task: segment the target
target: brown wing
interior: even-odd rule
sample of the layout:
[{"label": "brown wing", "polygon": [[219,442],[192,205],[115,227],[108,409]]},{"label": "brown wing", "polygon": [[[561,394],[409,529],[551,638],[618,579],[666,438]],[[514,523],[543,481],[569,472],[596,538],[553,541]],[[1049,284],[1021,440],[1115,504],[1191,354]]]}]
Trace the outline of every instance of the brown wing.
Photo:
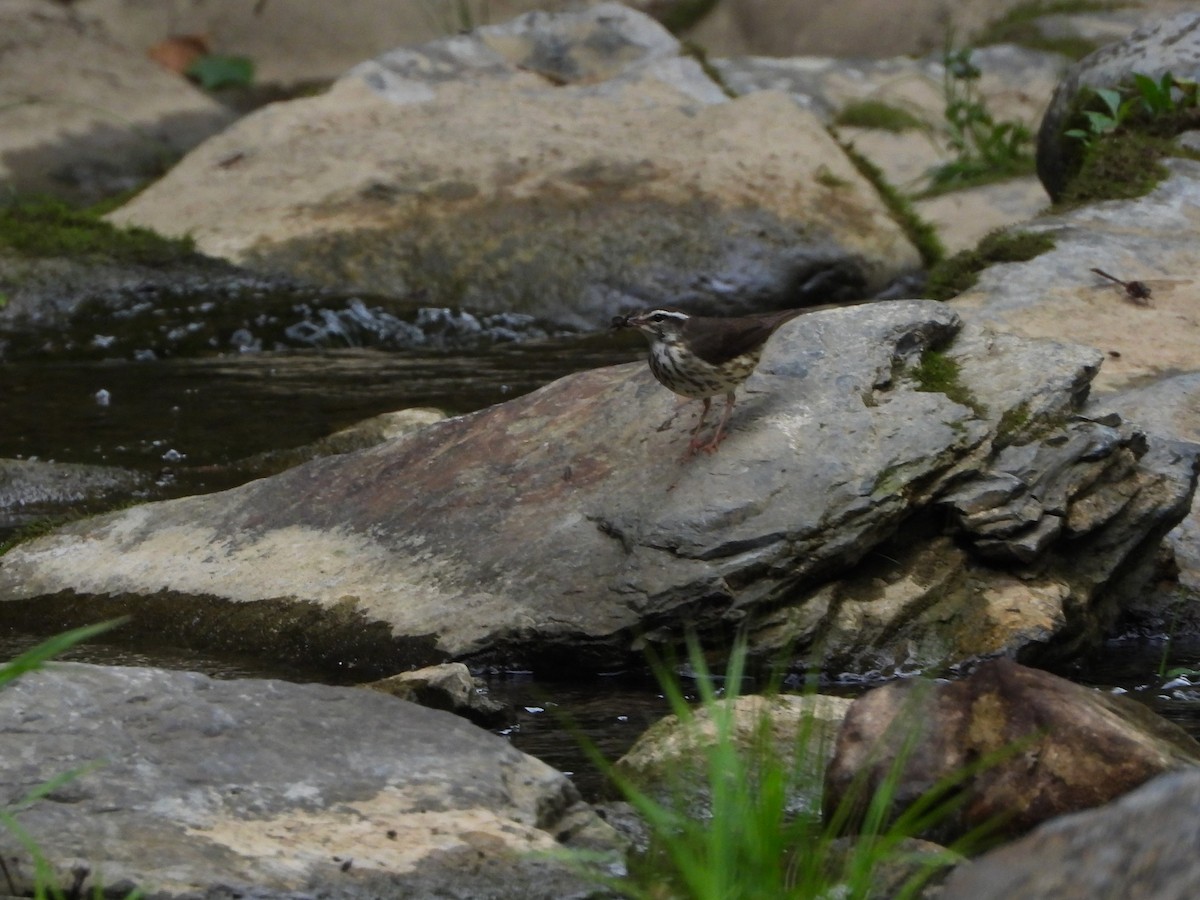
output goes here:
[{"label": "brown wing", "polygon": [[683,335],[692,351],[710,365],[719,365],[761,346],[777,328],[787,321],[804,311],[799,309],[750,316],[731,318],[709,317],[690,317],[683,325]]}]

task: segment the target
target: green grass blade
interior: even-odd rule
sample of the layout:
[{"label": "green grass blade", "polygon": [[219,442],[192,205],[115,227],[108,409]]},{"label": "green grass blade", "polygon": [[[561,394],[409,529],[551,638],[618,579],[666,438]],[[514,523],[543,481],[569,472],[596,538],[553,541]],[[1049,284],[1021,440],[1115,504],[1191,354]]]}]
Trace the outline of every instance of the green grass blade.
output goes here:
[{"label": "green grass blade", "polygon": [[119,618],[77,628],[54,636],[31,648],[0,667],[0,686],[10,682],[28,672],[40,668],[44,663],[73,646],[124,623],[127,618]]}]

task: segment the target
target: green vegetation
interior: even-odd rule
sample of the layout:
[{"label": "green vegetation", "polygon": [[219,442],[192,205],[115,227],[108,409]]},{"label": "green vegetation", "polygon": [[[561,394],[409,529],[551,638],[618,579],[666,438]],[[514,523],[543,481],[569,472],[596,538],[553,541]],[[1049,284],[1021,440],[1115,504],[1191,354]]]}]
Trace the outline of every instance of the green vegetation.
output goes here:
[{"label": "green vegetation", "polygon": [[902,108],[882,101],[871,99],[864,99],[846,103],[834,118],[834,125],[840,126],[872,128],[895,132],[926,128],[926,124],[917,116]]},{"label": "green vegetation", "polygon": [[1031,412],[1027,401],[1004,411],[998,423],[994,443],[995,449],[1000,449],[1015,443],[1017,439],[1023,435],[1031,422]]},{"label": "green vegetation", "polygon": [[849,144],[839,140],[840,146],[862,175],[872,183],[887,206],[891,216],[900,226],[921,255],[923,265],[927,268],[933,267],[945,257],[945,249],[939,238],[935,227],[921,218],[916,212],[911,201],[888,182],[879,168]]},{"label": "green vegetation", "polygon": [[[1181,81],[1168,72],[1157,80],[1141,73],[1132,74],[1132,86],[1120,91],[1108,88],[1099,88],[1085,95],[1085,102],[1077,106],[1076,117],[1083,116],[1087,126],[1071,128],[1064,132],[1065,136],[1079,140],[1086,150],[1094,147],[1100,138],[1118,129],[1128,121],[1137,119],[1142,129],[1150,133],[1170,137],[1196,124],[1197,91],[1200,86],[1194,81]],[[1174,121],[1174,117],[1183,117],[1183,122]]]},{"label": "green vegetation", "polygon": [[930,171],[930,186],[925,193],[929,195],[1032,173],[1035,167],[1032,152],[1032,132],[1022,123],[1010,120],[996,121],[975,87],[982,73],[971,60],[971,49],[952,50],[948,45],[943,54],[943,92],[945,100],[944,117],[954,158]]},{"label": "green vegetation", "polygon": [[684,38],[680,43],[681,53],[694,59],[700,66],[706,76],[721,89],[724,94],[731,99],[737,99],[738,95],[725,81],[719,70],[713,65],[704,47],[693,41]]},{"label": "green vegetation", "polygon": [[[742,639],[732,648],[721,691],[715,686],[696,639],[689,640],[689,663],[696,676],[700,706],[711,720],[714,734],[699,751],[697,765],[704,774],[712,814],[698,817],[686,804],[663,805],[621,777],[593,750],[597,763],[605,768],[651,828],[651,848],[632,865],[630,879],[608,882],[627,896],[641,898],[677,897],[698,900],[728,900],[821,898],[914,897],[939,871],[961,859],[961,850],[980,834],[953,848],[915,856],[906,842],[912,836],[923,833],[953,811],[956,791],[974,770],[940,782],[906,810],[896,810],[896,796],[909,753],[900,752],[879,791],[852,790],[846,800],[823,816],[813,803],[796,802],[797,797],[821,798],[826,749],[811,718],[799,727],[793,752],[781,752],[772,738],[771,722],[763,720],[749,751],[738,746],[733,708],[745,671],[747,649]],[[653,667],[679,721],[694,724],[694,714],[673,671],[660,663]],[[906,721],[892,746],[911,747],[917,730]],[[884,877],[887,894],[879,893]],[[898,881],[893,866],[902,867]]]},{"label": "green vegetation", "polygon": [[207,54],[196,59],[187,69],[185,74],[205,90],[212,91],[233,87],[247,87],[253,82],[255,67],[253,61],[245,57],[214,54]]},{"label": "green vegetation", "polygon": [[1111,199],[1123,199],[1144,195],[1168,174],[1161,161],[1168,156],[1200,158],[1200,154],[1180,146],[1174,138],[1200,124],[1199,87],[1196,82],[1179,80],[1168,72],[1158,79],[1136,72],[1128,83],[1119,89],[1104,88],[1079,92],[1067,117],[1063,136],[1072,139],[1061,148],[1068,177],[1057,202],[1060,207]]},{"label": "green vegetation", "polygon": [[[0,808],[0,827],[13,835],[33,859],[35,884],[33,896],[39,900],[65,900],[68,895],[77,897],[77,892],[65,891],[55,884],[52,867],[31,835],[22,827],[17,818],[21,811],[44,799],[51,793],[95,766],[85,766],[59,775],[36,787],[23,797]],[[0,667],[0,690],[27,673],[41,668],[46,662],[75,645],[121,624],[122,620],[112,620],[82,627],[57,635],[39,644]],[[8,893],[16,895],[18,890],[4,861],[0,859],[0,872],[5,880]],[[97,886],[94,892],[96,896],[102,896],[102,890]],[[127,900],[141,895],[135,890]]]},{"label": "green vegetation", "polygon": [[101,257],[118,262],[156,266],[163,265],[194,254],[194,244],[190,238],[170,239],[142,227],[120,228],[103,221],[95,211],[75,209],[54,198],[36,196],[32,197],[16,197],[0,203],[0,245],[30,257]]},{"label": "green vegetation", "polygon": [[1040,51],[1059,53],[1076,60],[1089,54],[1100,46],[1095,42],[1076,36],[1052,37],[1045,35],[1036,23],[1038,19],[1045,16],[1111,10],[1119,4],[1089,0],[1029,0],[1013,7],[989,25],[975,37],[975,43],[980,46],[1002,43],[1016,44]]},{"label": "green vegetation", "polygon": [[677,2],[667,4],[655,12],[656,18],[671,33],[677,35],[696,25],[716,7],[718,0],[677,0]]},{"label": "green vegetation", "polygon": [[1016,230],[1012,231],[998,230],[985,235],[973,249],[963,251],[931,268],[926,285],[925,296],[939,300],[948,300],[973,286],[977,282],[979,273],[993,264],[1026,261],[1052,249],[1054,245],[1053,238],[1047,234]]},{"label": "green vegetation", "polygon": [[917,391],[942,393],[954,402],[972,409],[977,416],[982,417],[987,414],[986,406],[979,401],[960,378],[960,366],[956,360],[939,350],[927,349],[922,354],[918,365],[910,371]]},{"label": "green vegetation", "polygon": [[817,168],[816,177],[816,181],[823,186],[836,189],[849,186],[850,182],[838,176],[823,164]]}]

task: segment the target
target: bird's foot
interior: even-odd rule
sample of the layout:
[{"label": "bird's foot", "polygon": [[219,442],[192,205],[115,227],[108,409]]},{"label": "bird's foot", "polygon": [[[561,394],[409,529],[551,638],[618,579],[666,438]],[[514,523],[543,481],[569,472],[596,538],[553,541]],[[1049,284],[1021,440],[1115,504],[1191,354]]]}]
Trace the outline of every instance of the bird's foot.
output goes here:
[{"label": "bird's foot", "polygon": [[727,434],[723,431],[717,431],[710,440],[703,440],[697,436],[693,436],[689,444],[684,457],[685,460],[693,456],[702,451],[710,454],[715,452],[724,440]]}]

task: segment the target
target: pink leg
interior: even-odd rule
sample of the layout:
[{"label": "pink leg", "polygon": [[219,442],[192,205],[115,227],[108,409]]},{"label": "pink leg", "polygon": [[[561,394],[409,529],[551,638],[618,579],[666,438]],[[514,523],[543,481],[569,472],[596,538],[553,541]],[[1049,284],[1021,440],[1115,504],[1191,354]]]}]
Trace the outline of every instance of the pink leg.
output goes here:
[{"label": "pink leg", "polygon": [[688,449],[687,456],[694,455],[701,447],[702,441],[697,437],[705,422],[711,406],[711,398],[703,398],[703,406],[699,420],[691,432],[691,438]]},{"label": "pink leg", "polygon": [[733,411],[735,400],[735,395],[733,391],[729,391],[726,396],[726,404],[723,414],[711,441],[700,448],[710,453],[715,452],[721,442],[725,438],[726,427]]}]

